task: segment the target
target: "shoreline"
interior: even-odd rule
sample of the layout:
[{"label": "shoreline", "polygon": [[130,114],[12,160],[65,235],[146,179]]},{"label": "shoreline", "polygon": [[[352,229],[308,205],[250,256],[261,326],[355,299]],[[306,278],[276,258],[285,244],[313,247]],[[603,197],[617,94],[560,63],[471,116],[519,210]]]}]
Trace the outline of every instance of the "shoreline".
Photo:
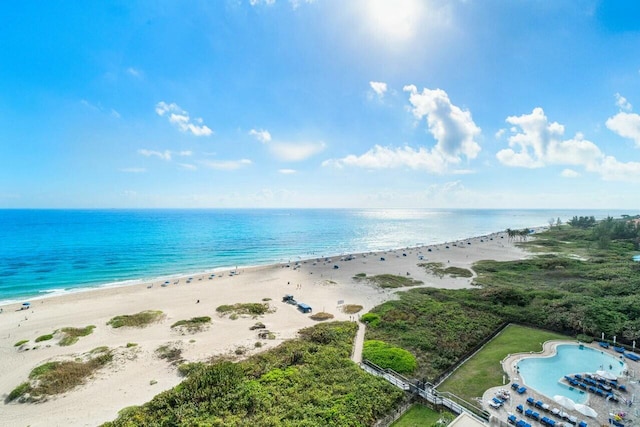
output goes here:
[{"label": "shoreline", "polygon": [[[385,253],[403,250],[409,251],[418,250],[429,250],[444,245],[452,245],[478,239],[489,238],[502,235],[506,236],[505,231],[497,231],[490,233],[461,239],[430,244],[418,244],[411,246],[355,252],[338,253],[333,255],[319,255],[315,257],[305,258],[300,255],[292,256],[288,261],[272,262],[268,261],[263,264],[213,267],[194,272],[174,273],[146,278],[145,277],[111,282],[99,283],[68,288],[56,288],[45,290],[41,290],[36,293],[17,298],[0,299],[0,308],[4,309],[11,306],[20,304],[25,301],[38,301],[53,298],[62,297],[79,293],[92,292],[103,289],[113,289],[153,284],[168,281],[185,280],[191,277],[204,277],[205,275],[216,274],[237,269],[243,270],[256,269],[277,265],[300,262],[305,263],[327,258],[346,257],[357,257],[368,254]],[[549,227],[543,225],[530,227],[536,233],[543,231]]]},{"label": "shoreline", "polygon": [[[364,273],[368,276],[383,274],[399,275],[422,281],[418,287],[435,287],[451,289],[469,288],[474,278],[440,277],[417,265],[423,262],[440,262],[447,266],[467,268],[482,258],[504,261],[526,258],[529,254],[508,240],[505,231],[435,245],[295,260],[291,262],[249,267],[228,268],[215,273],[196,274],[118,287],[111,286],[41,298],[33,302],[28,310],[20,310],[21,303],[4,305],[0,321],[0,393],[4,399],[9,392],[27,379],[31,370],[45,362],[60,360],[72,360],[104,345],[116,352],[115,362],[99,371],[84,384],[41,403],[2,403],[3,421],[9,425],[51,426],[56,425],[95,425],[115,418],[123,407],[143,404],[161,392],[183,381],[175,367],[157,356],[156,351],[160,346],[170,344],[180,347],[185,362],[206,361],[215,356],[234,355],[241,348],[244,357],[275,347],[283,341],[295,337],[300,329],[317,323],[291,305],[281,302],[284,294],[293,294],[296,300],[311,305],[314,313],[322,311],[330,313],[339,321],[354,321],[373,307],[397,297],[396,293],[409,288],[382,289],[364,280],[355,280],[354,276]],[[147,310],[161,310],[164,317],[158,322],[144,328],[112,328],[106,323],[115,316],[136,313]],[[256,318],[241,316],[235,319],[217,314],[217,306],[238,303],[257,303],[266,301],[274,311]],[[93,332],[67,348],[57,344],[60,338],[55,332],[64,327],[83,327],[95,325]],[[199,316],[209,316],[212,322],[205,330],[193,333],[180,333],[171,327],[175,322]],[[258,332],[250,329],[257,321],[262,322],[273,335],[273,339],[260,338]],[[360,304],[363,309],[356,315],[343,313],[341,305]],[[53,333],[54,338],[48,341],[36,342],[37,337]],[[23,339],[28,341],[16,347]]]}]

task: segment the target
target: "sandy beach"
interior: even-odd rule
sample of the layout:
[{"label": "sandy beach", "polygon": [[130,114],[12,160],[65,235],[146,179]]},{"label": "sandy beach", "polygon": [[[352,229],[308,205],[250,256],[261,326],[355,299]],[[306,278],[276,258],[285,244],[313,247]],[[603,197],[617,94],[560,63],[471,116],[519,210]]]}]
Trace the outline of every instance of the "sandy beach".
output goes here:
[{"label": "sandy beach", "polygon": [[[43,362],[72,359],[102,345],[115,349],[115,360],[83,385],[41,403],[2,403],[0,424],[15,426],[93,426],[115,418],[119,410],[127,406],[143,404],[157,394],[178,384],[182,380],[174,366],[156,356],[155,349],[168,343],[182,349],[182,357],[187,361],[204,361],[216,355],[235,354],[237,348],[244,348],[247,355],[275,346],[284,340],[294,337],[299,329],[316,324],[310,317],[282,301],[283,294],[293,294],[296,300],[310,305],[314,312],[325,311],[334,315],[336,320],[348,320],[355,317],[342,313],[337,303],[364,305],[361,314],[394,296],[401,289],[383,290],[365,282],[352,279],[357,274],[396,274],[423,281],[425,286],[455,289],[469,287],[472,279],[465,278],[437,277],[417,265],[422,262],[440,262],[447,266],[468,268],[479,259],[510,260],[525,258],[527,254],[509,241],[504,233],[425,247],[307,260],[294,260],[290,263],[217,272],[213,277],[209,274],[160,281],[123,287],[103,288],[31,301],[29,310],[20,310],[20,304],[0,306],[0,392],[3,399],[17,386],[26,381],[31,370]],[[241,317],[235,320],[217,315],[216,307],[225,304],[261,302],[266,298],[275,311],[259,318]],[[144,310],[161,310],[165,315],[161,321],[145,328],[113,328],[106,324],[113,316],[137,313]],[[35,343],[36,338],[64,327],[83,327],[95,324],[93,333],[66,347],[59,346],[56,339]],[[172,329],[171,324],[197,316],[210,316],[213,322],[206,330],[184,335]],[[258,321],[263,322],[276,339],[258,339],[258,332],[248,329]],[[19,340],[30,340],[20,348],[13,345]]]}]

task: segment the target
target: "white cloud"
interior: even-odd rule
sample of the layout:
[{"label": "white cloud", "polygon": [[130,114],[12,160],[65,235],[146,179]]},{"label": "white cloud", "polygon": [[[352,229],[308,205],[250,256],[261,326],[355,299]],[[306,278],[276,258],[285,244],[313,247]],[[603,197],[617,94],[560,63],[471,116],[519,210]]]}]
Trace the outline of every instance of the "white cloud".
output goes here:
[{"label": "white cloud", "polygon": [[252,6],[256,6],[262,4],[264,4],[268,6],[275,4],[275,0],[249,0],[250,5]]},{"label": "white cloud", "polygon": [[238,160],[213,161],[201,161],[201,164],[209,168],[217,170],[230,171],[236,170],[250,165],[252,164],[252,161],[248,159],[242,159]]},{"label": "white cloud", "polygon": [[[446,173],[451,164],[459,164],[462,160],[462,156],[471,159],[476,158],[481,148],[474,138],[482,131],[474,124],[470,111],[464,111],[451,103],[445,91],[438,89],[432,90],[424,88],[421,94],[414,85],[404,86],[403,91],[410,93],[409,101],[412,106],[411,112],[419,120],[426,118],[429,130],[437,142],[432,149],[423,147],[413,148],[409,146],[397,147],[385,147],[377,145],[361,155],[349,155],[340,159],[332,159],[322,162],[323,166],[345,167],[350,166],[372,169],[387,169],[405,167],[416,170],[422,170],[438,174]],[[466,169],[459,169],[453,173],[464,174],[473,172]]]},{"label": "white cloud", "polygon": [[180,156],[192,156],[192,151],[188,150],[183,150],[185,151],[181,151],[177,154]]},{"label": "white cloud", "polygon": [[618,93],[615,94],[616,101],[616,105],[622,110],[626,111],[630,111],[632,110],[632,106],[625,97],[624,97]]},{"label": "white cloud", "polygon": [[169,161],[171,160],[172,156],[172,155],[171,151],[167,150],[160,152],[162,151],[157,151],[145,149],[140,149],[139,148],[138,153],[146,157],[157,157],[164,160]]},{"label": "white cloud", "polygon": [[122,172],[131,173],[142,173],[146,172],[146,169],[144,168],[132,167],[130,168],[125,168],[121,169]]},{"label": "white cloud", "polygon": [[272,138],[270,133],[266,130],[260,130],[252,129],[249,131],[249,135],[253,136],[259,141],[263,143],[267,143],[271,141]]},{"label": "white cloud", "polygon": [[129,67],[128,69],[127,67],[127,73],[134,77],[139,78],[143,77],[143,75],[142,71],[133,67]]},{"label": "white cloud", "polygon": [[[640,162],[621,162],[611,156],[605,155],[596,144],[585,139],[580,132],[573,139],[563,140],[564,126],[556,122],[549,122],[542,108],[538,107],[529,114],[508,117],[507,122],[515,126],[511,129],[513,134],[509,139],[510,148],[501,150],[495,155],[502,164],[514,167],[538,168],[550,165],[560,165],[583,166],[586,171],[599,174],[604,180],[640,182]],[[561,175],[568,178],[576,171],[565,169]]]},{"label": "white cloud", "polygon": [[606,126],[612,131],[620,136],[634,140],[636,146],[640,147],[640,115],[633,113],[629,113],[621,111],[606,121]]},{"label": "white cloud", "polygon": [[426,88],[420,94],[414,84],[403,87],[404,92],[409,92],[410,96],[409,101],[413,107],[412,112],[417,119],[426,118],[429,130],[437,142],[434,149],[450,160],[455,162],[459,161],[459,156],[463,155],[470,159],[475,158],[481,150],[480,146],[475,140],[482,130],[474,123],[470,112],[452,104],[446,92],[440,89],[431,90]]},{"label": "white cloud", "polygon": [[184,169],[189,170],[197,170],[197,166],[196,166],[192,164],[183,163],[179,163],[179,166]]},{"label": "white cloud", "polygon": [[[160,116],[166,116],[171,124],[178,128],[180,131],[193,134],[195,136],[210,136],[213,132],[210,128],[203,124],[202,118],[196,118],[192,121],[187,111],[183,110],[175,103],[168,104],[161,100],[156,106],[155,111]],[[193,122],[199,123],[195,125]]]},{"label": "white cloud", "polygon": [[501,139],[504,135],[506,133],[506,129],[502,128],[495,133],[495,138],[497,139]]},{"label": "white cloud", "polygon": [[416,170],[425,170],[434,173],[443,173],[446,171],[447,163],[446,159],[436,150],[428,150],[423,147],[416,149],[408,146],[393,148],[376,145],[371,149],[359,156],[353,155],[349,155],[341,159],[335,159],[327,160],[322,163],[323,166],[332,166],[340,168],[347,166],[353,166],[368,169],[389,169],[402,167],[406,167]]},{"label": "white cloud", "polygon": [[580,173],[576,172],[575,170],[569,169],[564,169],[561,173],[561,177],[568,178],[576,178],[580,176]]},{"label": "white cloud", "polygon": [[379,98],[382,98],[387,91],[387,84],[383,82],[370,81],[369,84],[372,90],[377,94]]},{"label": "white cloud", "polygon": [[[315,2],[315,0],[289,0],[289,1],[291,5],[294,10],[298,8],[301,4],[310,4]],[[274,1],[276,0],[272,0]]]},{"label": "white cloud", "polygon": [[289,143],[285,142],[272,142],[268,145],[270,151],[278,160],[283,161],[292,162],[301,161],[306,159],[321,152],[326,148],[326,144],[323,142],[316,143],[310,142],[293,142]]},{"label": "white cloud", "polygon": [[293,169],[280,169],[277,171],[281,174],[286,174],[284,175],[293,174],[297,173],[297,171]]},{"label": "white cloud", "polygon": [[287,142],[273,141],[270,132],[261,128],[261,130],[251,129],[248,133],[267,146],[269,150],[278,160],[290,162],[301,161],[321,152],[326,148],[326,144],[323,142]]}]

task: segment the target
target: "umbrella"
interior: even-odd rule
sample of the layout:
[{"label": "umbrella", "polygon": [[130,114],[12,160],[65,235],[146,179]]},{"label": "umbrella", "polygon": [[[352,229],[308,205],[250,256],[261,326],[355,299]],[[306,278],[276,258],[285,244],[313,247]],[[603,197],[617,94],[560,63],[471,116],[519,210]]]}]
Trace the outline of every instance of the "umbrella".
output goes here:
[{"label": "umbrella", "polygon": [[610,380],[616,380],[617,378],[618,377],[614,374],[610,372],[602,370],[598,370],[597,372],[596,370],[596,374],[603,378]]},{"label": "umbrella", "polygon": [[574,409],[588,417],[596,418],[598,415],[596,411],[592,408],[586,405],[580,404],[576,404]]},{"label": "umbrella", "polygon": [[555,395],[554,398],[555,401],[568,409],[572,410],[575,408],[576,404],[573,400],[565,396],[561,395]]}]

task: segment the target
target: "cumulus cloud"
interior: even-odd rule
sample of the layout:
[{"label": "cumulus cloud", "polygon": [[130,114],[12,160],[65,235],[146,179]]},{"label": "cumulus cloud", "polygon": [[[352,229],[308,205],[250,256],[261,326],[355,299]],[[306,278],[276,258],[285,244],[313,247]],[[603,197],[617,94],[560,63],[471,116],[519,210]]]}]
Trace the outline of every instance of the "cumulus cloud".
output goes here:
[{"label": "cumulus cloud", "polygon": [[410,94],[409,102],[412,106],[412,113],[418,119],[426,118],[429,130],[437,142],[434,149],[452,161],[459,161],[459,156],[463,155],[469,159],[475,158],[481,149],[475,138],[480,135],[481,129],[474,123],[471,113],[451,103],[447,93],[440,89],[431,90],[426,88],[420,93],[414,85],[408,85],[402,89]]},{"label": "cumulus cloud", "polygon": [[[413,148],[409,146],[397,147],[385,147],[377,145],[361,155],[352,154],[340,159],[332,159],[324,161],[322,166],[345,167],[351,166],[372,169],[387,169],[405,167],[416,170],[424,170],[432,173],[441,174],[448,172],[449,166],[453,164],[460,164],[464,155],[468,160],[477,157],[481,146],[474,140],[482,131],[474,124],[470,111],[465,111],[457,106],[452,104],[446,92],[440,89],[431,90],[425,89],[420,93],[414,85],[404,87],[404,91],[410,94],[409,99],[412,114],[419,120],[426,118],[429,131],[437,142],[431,149],[424,147]],[[470,173],[468,169],[459,169],[459,174]]]},{"label": "cumulus cloud", "polygon": [[263,143],[266,143],[271,141],[271,134],[266,130],[260,130],[252,129],[249,131],[249,135],[253,136],[259,141]]},{"label": "cumulus cloud", "polygon": [[181,131],[186,133],[190,133],[196,136],[210,136],[213,132],[210,128],[203,124],[202,118],[196,118],[192,120],[187,112],[174,103],[169,104],[161,100],[156,106],[155,110],[157,114],[168,118],[169,122]]},{"label": "cumulus cloud", "polygon": [[293,169],[280,169],[277,171],[281,174],[290,175],[288,174],[293,174],[297,173],[297,171]]},{"label": "cumulus cloud", "polygon": [[640,147],[640,115],[621,111],[606,121],[606,126],[612,131],[622,137],[631,139],[635,142],[636,146]]},{"label": "cumulus cloud", "polygon": [[281,161],[292,162],[301,161],[306,159],[321,152],[326,148],[326,144],[323,142],[291,142],[273,141],[269,131],[261,129],[262,130],[250,129],[249,134],[267,146],[272,155]]},{"label": "cumulus cloud", "polygon": [[580,176],[580,174],[574,170],[570,169],[565,169],[561,172],[561,176],[565,178],[576,178]]},{"label": "cumulus cloud", "polygon": [[248,159],[242,159],[238,160],[230,160],[210,161],[206,160],[200,162],[205,166],[209,168],[217,170],[230,171],[236,170],[250,165],[252,164],[252,161]]},{"label": "cumulus cloud", "polygon": [[[508,117],[506,121],[514,126],[511,130],[512,134],[508,139],[510,148],[500,150],[496,155],[497,159],[505,166],[531,168],[539,168],[549,165],[559,165],[582,166],[588,172],[598,173],[604,180],[629,181],[640,181],[640,162],[621,162],[611,156],[605,155],[596,144],[585,139],[580,132],[574,138],[563,140],[565,127],[557,122],[549,122],[542,108],[537,107],[529,114]],[[571,177],[573,170],[567,169],[561,174],[565,177]]]},{"label": "cumulus cloud", "polygon": [[377,94],[379,98],[382,98],[387,91],[387,84],[383,82],[370,81],[369,84],[372,90]]}]

